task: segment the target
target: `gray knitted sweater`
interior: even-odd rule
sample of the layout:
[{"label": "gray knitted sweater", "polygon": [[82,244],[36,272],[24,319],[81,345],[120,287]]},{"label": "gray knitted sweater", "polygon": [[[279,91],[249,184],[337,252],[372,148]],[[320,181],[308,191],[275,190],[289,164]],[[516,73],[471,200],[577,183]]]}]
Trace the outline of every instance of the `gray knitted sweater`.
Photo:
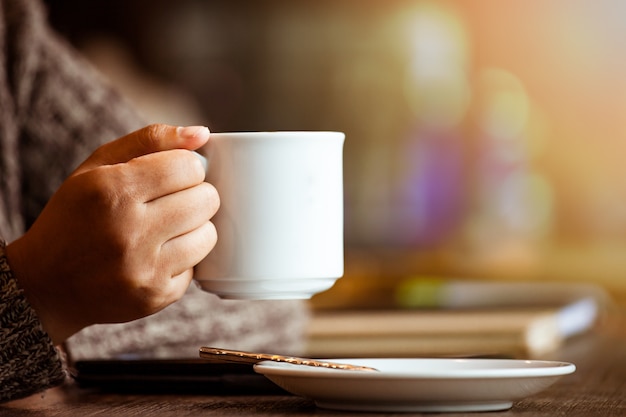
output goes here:
[{"label": "gray knitted sweater", "polygon": [[[92,68],[47,26],[44,7],[36,0],[0,0],[0,241],[12,242],[26,230],[67,175],[99,145],[143,126],[143,122],[123,98]],[[73,359],[105,358],[131,354],[140,356],[180,358],[197,356],[198,346],[209,345],[243,349],[277,350],[296,354],[300,347],[303,323],[308,317],[305,305],[296,301],[272,302],[223,301],[192,286],[183,299],[153,316],[125,324],[92,326],[72,337],[65,346]],[[19,277],[13,276],[0,243],[0,401],[22,397],[62,383],[66,375],[59,353],[45,333],[19,287]]]}]

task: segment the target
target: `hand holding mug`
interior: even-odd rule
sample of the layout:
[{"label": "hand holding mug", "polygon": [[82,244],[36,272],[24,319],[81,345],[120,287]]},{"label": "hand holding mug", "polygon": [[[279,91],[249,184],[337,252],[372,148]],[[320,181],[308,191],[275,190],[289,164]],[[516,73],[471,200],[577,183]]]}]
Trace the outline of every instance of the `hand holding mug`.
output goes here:
[{"label": "hand holding mug", "polygon": [[45,329],[57,343],[90,324],[130,321],[156,312],[177,300],[185,293],[193,274],[193,266],[206,256],[216,243],[216,231],[210,220],[219,207],[219,198],[214,187],[205,181],[205,171],[198,157],[191,151],[204,145],[209,137],[208,129],[201,127],[178,128],[164,125],[152,125],[100,147],[62,184],[28,232],[6,248],[8,258],[19,284],[36,311]]}]

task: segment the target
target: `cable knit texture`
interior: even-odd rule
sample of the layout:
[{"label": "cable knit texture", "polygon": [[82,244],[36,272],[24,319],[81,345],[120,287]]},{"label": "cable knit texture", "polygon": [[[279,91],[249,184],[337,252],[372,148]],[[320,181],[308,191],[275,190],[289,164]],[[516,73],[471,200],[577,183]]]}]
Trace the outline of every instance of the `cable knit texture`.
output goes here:
[{"label": "cable knit texture", "polygon": [[[49,28],[46,22],[45,9],[37,0],[0,0],[0,237],[10,243],[24,232],[38,215],[52,194],[75,167],[99,145],[137,129],[145,124],[136,111],[76,52]],[[207,344],[235,348],[274,350],[295,353],[300,349],[304,325],[308,315],[305,303],[298,301],[225,301],[192,286],[183,299],[153,316],[126,324],[99,325],[88,328],[71,338],[67,344],[71,358],[105,358],[129,355],[167,357],[198,357],[198,347]],[[17,398],[60,383],[64,374],[59,365],[60,357],[19,289],[19,277],[14,277],[4,256],[1,263],[0,324],[0,400]]]},{"label": "cable knit texture", "polygon": [[53,385],[61,383],[65,377],[61,360],[51,340],[41,327],[35,313],[26,300],[22,291],[18,286],[12,274],[5,257],[5,243],[0,240],[0,289],[1,293],[0,314],[0,401],[12,398],[26,396]]}]

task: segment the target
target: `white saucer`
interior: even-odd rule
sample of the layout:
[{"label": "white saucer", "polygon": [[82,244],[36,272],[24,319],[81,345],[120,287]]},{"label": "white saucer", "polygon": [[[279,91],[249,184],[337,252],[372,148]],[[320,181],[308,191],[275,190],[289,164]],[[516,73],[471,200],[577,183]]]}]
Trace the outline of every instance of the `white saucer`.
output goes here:
[{"label": "white saucer", "polygon": [[266,361],[254,365],[255,371],[265,376],[284,389],[294,394],[311,399],[321,408],[341,410],[397,412],[459,412],[507,410],[515,401],[534,394],[548,387],[562,376],[576,371],[573,363],[525,360],[475,359],[362,359],[332,359],[333,362],[342,362],[377,368],[380,372],[338,370]]}]

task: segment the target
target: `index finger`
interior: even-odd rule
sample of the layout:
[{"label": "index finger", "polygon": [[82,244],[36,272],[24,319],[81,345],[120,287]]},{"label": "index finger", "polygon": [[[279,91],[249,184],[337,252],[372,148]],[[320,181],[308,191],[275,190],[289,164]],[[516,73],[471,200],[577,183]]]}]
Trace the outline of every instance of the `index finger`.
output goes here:
[{"label": "index finger", "polygon": [[209,128],[202,126],[196,126],[178,127],[161,124],[154,124],[138,130],[111,142],[103,145],[94,152],[74,173],[77,174],[94,168],[98,166],[124,163],[141,156],[162,151],[177,149],[195,150],[206,143],[210,135]]},{"label": "index finger", "polygon": [[205,170],[200,160],[191,152],[184,150],[169,150],[138,157],[124,164],[119,164],[121,185],[130,192],[134,194],[139,201],[148,202],[192,187],[203,182],[205,177]]}]

